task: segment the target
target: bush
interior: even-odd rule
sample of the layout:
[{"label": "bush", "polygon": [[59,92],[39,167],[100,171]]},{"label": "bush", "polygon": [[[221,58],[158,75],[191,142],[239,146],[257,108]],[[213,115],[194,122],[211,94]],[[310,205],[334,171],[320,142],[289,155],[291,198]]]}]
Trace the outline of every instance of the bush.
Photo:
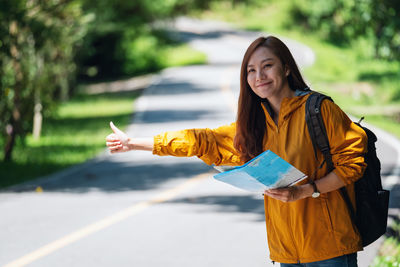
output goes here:
[{"label": "bush", "polygon": [[295,0],[290,11],[295,24],[301,25],[305,28],[313,31],[317,30],[324,38],[334,43],[342,45],[350,44],[355,40],[361,37],[370,40],[374,45],[374,56],[378,58],[395,59],[400,59],[400,2],[395,0],[364,0],[360,1],[346,0]]}]

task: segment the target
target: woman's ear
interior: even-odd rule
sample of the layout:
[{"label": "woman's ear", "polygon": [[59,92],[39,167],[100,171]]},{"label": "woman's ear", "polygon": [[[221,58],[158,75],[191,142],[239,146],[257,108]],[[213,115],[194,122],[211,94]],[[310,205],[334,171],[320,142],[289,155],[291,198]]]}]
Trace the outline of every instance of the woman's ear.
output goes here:
[{"label": "woman's ear", "polygon": [[290,70],[288,66],[286,64],[285,66],[285,75],[286,77],[289,76],[290,72]]}]

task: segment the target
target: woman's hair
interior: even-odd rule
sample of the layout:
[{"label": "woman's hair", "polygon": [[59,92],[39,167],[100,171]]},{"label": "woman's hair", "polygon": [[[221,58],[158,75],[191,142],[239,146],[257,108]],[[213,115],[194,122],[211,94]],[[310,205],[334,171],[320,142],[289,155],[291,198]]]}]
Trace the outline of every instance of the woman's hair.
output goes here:
[{"label": "woman's hair", "polygon": [[242,160],[247,161],[263,152],[263,139],[266,134],[266,128],[265,115],[260,103],[267,100],[262,99],[253,92],[247,81],[247,66],[250,58],[256,49],[260,47],[267,47],[276,56],[280,59],[282,65],[287,67],[291,71],[287,77],[289,88],[294,91],[299,90],[307,90],[308,88],[302,77],[295,61],[287,46],[279,39],[273,36],[260,37],[251,43],[246,52],[242,61],[240,77],[240,92],[238,104],[238,108],[236,126],[236,134],[234,140],[234,145],[236,149],[240,154]]}]

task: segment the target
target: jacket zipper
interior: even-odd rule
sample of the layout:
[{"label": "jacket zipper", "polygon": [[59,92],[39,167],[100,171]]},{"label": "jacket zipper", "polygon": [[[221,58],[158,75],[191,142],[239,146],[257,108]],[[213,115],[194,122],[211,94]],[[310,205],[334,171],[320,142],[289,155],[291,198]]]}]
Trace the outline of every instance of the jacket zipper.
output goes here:
[{"label": "jacket zipper", "polygon": [[[292,230],[292,225],[290,221],[289,220],[290,227],[290,231],[289,229],[290,234],[293,244],[296,244],[295,241]],[[280,133],[279,128],[280,128],[279,125],[279,119],[277,124],[275,124],[276,128],[277,138],[279,138],[279,131]],[[298,256],[299,254],[297,248],[297,246],[295,246],[296,253],[297,263],[300,264],[299,256]],[[273,260],[273,264],[275,263]]]}]

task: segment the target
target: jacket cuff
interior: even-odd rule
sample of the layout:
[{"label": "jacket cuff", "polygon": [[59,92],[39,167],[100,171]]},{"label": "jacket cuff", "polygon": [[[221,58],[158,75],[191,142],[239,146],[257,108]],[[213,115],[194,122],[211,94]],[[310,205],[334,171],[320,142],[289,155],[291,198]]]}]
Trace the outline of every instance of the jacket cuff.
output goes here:
[{"label": "jacket cuff", "polygon": [[155,155],[161,155],[162,143],[162,137],[161,135],[157,135],[153,137],[153,149],[152,153]]},{"label": "jacket cuff", "polygon": [[360,164],[360,165],[349,167],[351,166],[336,166],[336,167],[333,171],[343,182],[346,186],[350,184],[355,182],[362,177],[366,167],[366,164]]}]

